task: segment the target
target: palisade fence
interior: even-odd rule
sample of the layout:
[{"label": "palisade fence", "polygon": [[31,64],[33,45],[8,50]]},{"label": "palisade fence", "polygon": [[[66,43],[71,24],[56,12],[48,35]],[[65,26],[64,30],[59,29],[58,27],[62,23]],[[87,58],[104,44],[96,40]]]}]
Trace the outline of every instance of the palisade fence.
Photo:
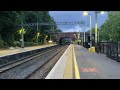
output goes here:
[{"label": "palisade fence", "polygon": [[[100,45],[99,47],[98,45],[96,51],[97,53],[106,54],[107,57],[117,61],[120,62],[120,42],[100,42],[99,46]],[[84,47],[88,49],[90,47],[87,41],[85,44],[84,42]]]},{"label": "palisade fence", "polygon": [[100,43],[101,47],[100,53],[105,54],[106,54],[106,56],[114,60],[119,61],[120,61],[120,42],[102,42]]},{"label": "palisade fence", "polygon": [[105,54],[107,53],[107,49],[108,43],[111,43],[109,42],[100,42],[100,46],[101,48],[100,53]]}]

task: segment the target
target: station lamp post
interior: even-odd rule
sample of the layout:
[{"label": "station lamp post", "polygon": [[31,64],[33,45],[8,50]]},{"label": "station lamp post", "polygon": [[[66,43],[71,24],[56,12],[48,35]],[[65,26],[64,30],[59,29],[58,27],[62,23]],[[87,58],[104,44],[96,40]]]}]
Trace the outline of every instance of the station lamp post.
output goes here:
[{"label": "station lamp post", "polygon": [[104,11],[95,11],[95,43],[97,44],[99,41],[99,37],[98,24],[98,20],[97,15],[100,14],[104,14]]},{"label": "station lamp post", "polygon": [[90,52],[92,49],[92,30],[91,32],[92,28],[92,16],[86,11],[84,11],[83,14],[85,16],[89,16],[90,18]]},{"label": "station lamp post", "polygon": [[40,35],[39,31],[37,34],[37,44],[38,42],[38,38]]},{"label": "station lamp post", "polygon": [[85,30],[85,24],[84,26],[84,46],[86,41]]},{"label": "station lamp post", "polygon": [[51,35],[50,33],[50,38],[49,43],[50,43],[54,42],[51,40]]},{"label": "station lamp post", "polygon": [[45,44],[47,40],[46,40],[48,36],[46,34],[45,39]]},{"label": "station lamp post", "polygon": [[77,39],[80,40],[80,30],[77,30],[78,34],[76,35],[78,35]]},{"label": "station lamp post", "polygon": [[22,41],[21,46],[23,49],[24,47],[24,37],[25,31],[23,27],[23,21],[22,23],[22,30],[21,28],[20,33],[22,34],[21,43]]},{"label": "station lamp post", "polygon": [[46,39],[48,37],[46,34]]},{"label": "station lamp post", "polygon": [[75,38],[75,42],[76,40],[76,34],[74,34]]},{"label": "station lamp post", "polygon": [[83,21],[84,33],[84,34],[83,38],[84,36],[83,45],[84,47],[86,38],[85,33],[85,21]]},{"label": "station lamp post", "polygon": [[95,11],[95,46],[97,50],[98,50],[97,46],[98,48],[99,37],[98,24],[98,17],[97,19],[98,14],[104,14],[104,11]]},{"label": "station lamp post", "polygon": [[79,31],[78,36],[78,46],[80,43],[80,30],[77,31]]}]

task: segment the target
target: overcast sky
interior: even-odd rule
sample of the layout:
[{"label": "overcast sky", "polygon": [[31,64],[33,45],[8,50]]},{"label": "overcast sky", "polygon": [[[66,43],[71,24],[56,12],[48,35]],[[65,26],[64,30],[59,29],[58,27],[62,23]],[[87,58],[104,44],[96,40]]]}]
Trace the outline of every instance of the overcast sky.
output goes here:
[{"label": "overcast sky", "polygon": [[[86,29],[87,31],[89,29],[89,25],[90,19],[89,21],[89,16],[83,16],[83,11],[51,11],[49,12],[52,17],[53,17],[56,22],[65,22],[80,21],[85,20],[86,22],[86,26],[87,24]],[[80,26],[76,25],[59,25],[58,28],[59,28],[64,32],[73,32],[78,30],[83,31],[83,26],[79,25]],[[104,23],[107,18],[107,12],[104,12],[106,13],[102,15],[98,14],[98,25],[99,27]],[[92,16],[92,27],[96,26],[95,25],[95,16],[94,11],[89,11],[89,14],[93,15]]]}]

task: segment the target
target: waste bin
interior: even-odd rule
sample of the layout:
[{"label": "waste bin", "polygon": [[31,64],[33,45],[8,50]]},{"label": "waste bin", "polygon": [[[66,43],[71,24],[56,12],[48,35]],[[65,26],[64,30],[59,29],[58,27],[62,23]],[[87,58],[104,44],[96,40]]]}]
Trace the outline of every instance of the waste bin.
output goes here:
[{"label": "waste bin", "polygon": [[[92,47],[92,52],[95,53],[95,47]],[[90,52],[90,48],[88,48],[88,52]]]},{"label": "waste bin", "polygon": [[92,47],[92,52],[95,53],[95,47]]}]

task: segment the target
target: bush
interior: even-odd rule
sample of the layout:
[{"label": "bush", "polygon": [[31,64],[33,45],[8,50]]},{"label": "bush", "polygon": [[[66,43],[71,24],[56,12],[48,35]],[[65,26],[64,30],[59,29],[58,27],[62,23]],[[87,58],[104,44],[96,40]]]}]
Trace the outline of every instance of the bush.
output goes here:
[{"label": "bush", "polygon": [[4,45],[2,44],[4,43],[2,39],[0,37],[0,47],[1,49]]},{"label": "bush", "polygon": [[38,43],[30,42],[26,42],[24,43],[26,47],[31,46],[35,46],[40,45]]},{"label": "bush", "polygon": [[39,42],[39,45],[44,45],[44,43]]},{"label": "bush", "polygon": [[40,45],[38,43],[34,43],[34,46]]},{"label": "bush", "polygon": [[13,40],[8,39],[7,41],[6,39],[7,44],[10,46],[16,47],[15,46],[15,44]]},{"label": "bush", "polygon": [[21,45],[22,44],[18,41],[14,41],[15,46],[16,46],[20,47]]},{"label": "bush", "polygon": [[6,43],[8,42],[3,42],[3,45],[5,46],[2,46],[6,48],[10,46]]},{"label": "bush", "polygon": [[3,42],[4,47],[5,46],[8,46],[7,42]]}]

